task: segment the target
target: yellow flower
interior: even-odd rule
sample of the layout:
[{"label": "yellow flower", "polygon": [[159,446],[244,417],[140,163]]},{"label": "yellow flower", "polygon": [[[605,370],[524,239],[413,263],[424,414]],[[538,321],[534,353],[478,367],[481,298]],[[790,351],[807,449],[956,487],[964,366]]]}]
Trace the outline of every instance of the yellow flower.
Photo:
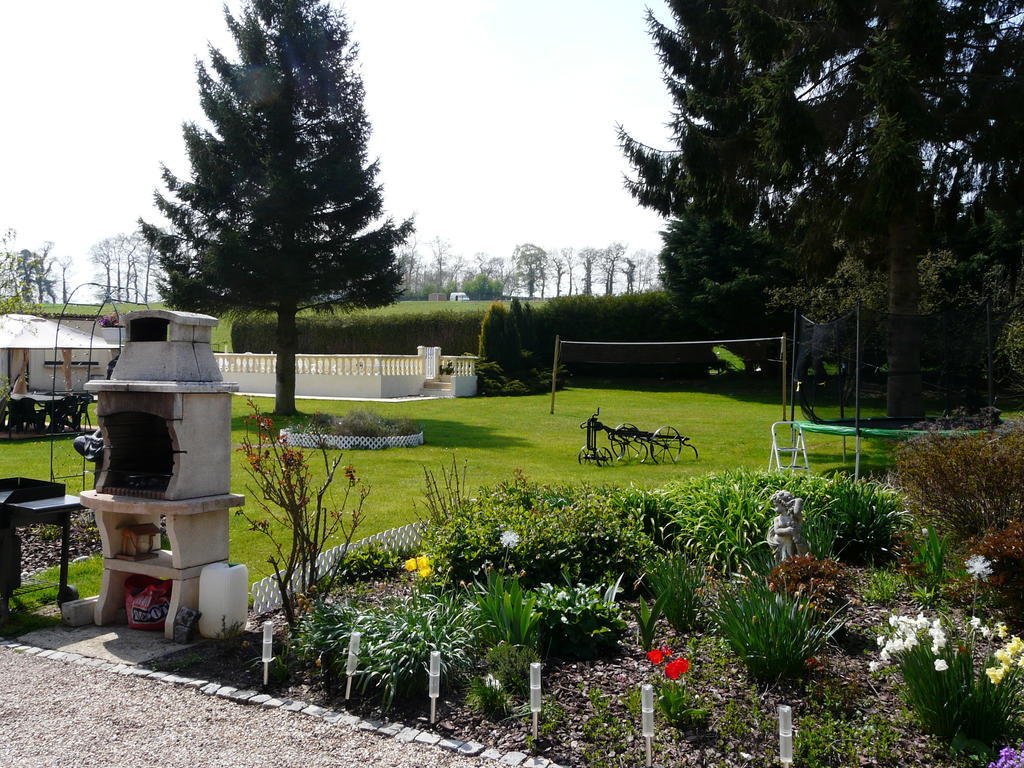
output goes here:
[{"label": "yellow flower", "polygon": [[429,569],[431,565],[430,560],[427,556],[418,556],[416,559],[416,567],[421,570],[425,568]]},{"label": "yellow flower", "polygon": [[417,558],[410,558],[405,562],[404,566],[406,570],[410,572],[418,570]]},{"label": "yellow flower", "polygon": [[1001,667],[990,667],[985,670],[986,674],[994,685],[998,685],[1002,680],[1005,673],[1005,669]]},{"label": "yellow flower", "polygon": [[1009,652],[1005,649],[1000,649],[994,653],[995,658],[1000,661],[1001,665],[1005,667],[1011,663],[1012,658]]},{"label": "yellow flower", "polygon": [[428,565],[418,570],[419,576],[424,579],[430,576],[432,572],[432,568]]},{"label": "yellow flower", "polygon": [[1001,639],[1005,639],[1008,633],[1006,623],[1001,622],[996,625],[995,630],[998,635]]},{"label": "yellow flower", "polygon": [[1024,643],[1019,636],[1013,636],[1009,643],[1007,644],[1006,648],[1011,654],[1016,655],[1024,651]]}]

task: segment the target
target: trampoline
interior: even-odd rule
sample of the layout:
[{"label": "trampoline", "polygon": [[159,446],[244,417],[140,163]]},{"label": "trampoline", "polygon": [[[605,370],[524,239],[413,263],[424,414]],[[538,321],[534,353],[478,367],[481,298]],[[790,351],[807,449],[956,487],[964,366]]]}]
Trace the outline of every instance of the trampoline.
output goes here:
[{"label": "trampoline", "polygon": [[[897,315],[864,309],[860,305],[832,320],[820,323],[795,311],[789,420],[772,425],[774,465],[781,469],[808,468],[795,463],[800,455],[806,459],[803,432],[840,436],[845,438],[855,437],[855,477],[860,475],[861,438],[905,439],[924,432],[975,431],[998,424],[993,376],[993,337],[1006,318],[995,316],[988,302],[982,306],[930,315]],[[909,330],[919,345],[914,365],[897,370],[891,363],[890,337],[898,333],[906,336]],[[892,392],[908,385],[918,396],[909,413],[878,414],[893,410]],[[936,429],[936,423],[955,415],[968,416],[963,430]],[[792,432],[789,446],[779,446],[775,428],[787,424]],[[782,464],[779,453],[793,456],[788,468]],[[796,404],[799,402],[802,419],[797,419]]]}]

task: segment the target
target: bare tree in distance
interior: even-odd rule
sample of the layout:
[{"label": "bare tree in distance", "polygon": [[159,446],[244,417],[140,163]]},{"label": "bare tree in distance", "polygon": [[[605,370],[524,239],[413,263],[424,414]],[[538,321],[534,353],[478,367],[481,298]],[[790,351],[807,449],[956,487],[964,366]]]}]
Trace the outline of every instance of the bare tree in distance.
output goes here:
[{"label": "bare tree in distance", "polygon": [[624,256],[621,271],[626,280],[626,293],[631,294],[635,292],[636,286],[636,280],[638,268],[638,262],[635,257]]},{"label": "bare tree in distance", "polygon": [[54,263],[59,272],[61,289],[61,303],[67,303],[69,298],[68,281],[68,275],[74,264],[74,258],[70,255],[67,254],[54,257]]},{"label": "bare tree in distance", "polygon": [[626,244],[619,242],[613,242],[602,250],[599,259],[599,265],[604,278],[604,283],[605,295],[610,295],[614,294],[615,277],[617,270],[618,263],[623,256],[626,250]]},{"label": "bare tree in distance", "polygon": [[432,263],[434,267],[435,280],[438,287],[442,286],[445,281],[445,269],[450,253],[451,246],[449,242],[438,236],[431,241],[430,245],[432,256]]},{"label": "bare tree in distance", "polygon": [[163,273],[158,265],[158,251],[148,243],[139,231],[128,234],[124,233],[105,238],[91,247],[89,257],[90,261],[98,270],[96,281],[102,286],[100,300],[109,297],[120,302],[146,303],[155,298],[154,288]]},{"label": "bare tree in distance", "polygon": [[583,294],[589,296],[593,295],[593,278],[595,268],[602,253],[600,249],[589,247],[584,247],[579,252],[579,261],[582,267],[583,271],[582,277],[583,281],[583,286],[582,290]]},{"label": "bare tree in distance", "polygon": [[555,284],[555,297],[560,297],[562,280],[567,270],[567,264],[562,252],[564,249],[553,248],[548,251],[549,255],[550,274]]}]

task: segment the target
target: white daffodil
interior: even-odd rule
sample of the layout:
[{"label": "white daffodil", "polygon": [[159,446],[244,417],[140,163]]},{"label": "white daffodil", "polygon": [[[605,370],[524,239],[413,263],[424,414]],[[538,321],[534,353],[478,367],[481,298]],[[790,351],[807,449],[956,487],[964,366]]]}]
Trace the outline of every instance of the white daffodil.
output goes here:
[{"label": "white daffodil", "polygon": [[945,660],[941,659],[936,659],[934,663],[934,667],[936,671],[945,671],[949,668],[948,664]]}]

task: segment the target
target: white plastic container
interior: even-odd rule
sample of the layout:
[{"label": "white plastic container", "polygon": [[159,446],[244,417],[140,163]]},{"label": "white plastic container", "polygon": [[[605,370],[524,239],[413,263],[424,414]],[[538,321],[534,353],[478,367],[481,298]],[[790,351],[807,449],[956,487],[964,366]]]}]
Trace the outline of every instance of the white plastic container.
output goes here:
[{"label": "white plastic container", "polygon": [[232,564],[221,562],[208,565],[200,571],[198,608],[201,613],[198,624],[199,633],[205,638],[219,638],[236,634],[245,628],[248,610],[248,572],[245,564]]}]

